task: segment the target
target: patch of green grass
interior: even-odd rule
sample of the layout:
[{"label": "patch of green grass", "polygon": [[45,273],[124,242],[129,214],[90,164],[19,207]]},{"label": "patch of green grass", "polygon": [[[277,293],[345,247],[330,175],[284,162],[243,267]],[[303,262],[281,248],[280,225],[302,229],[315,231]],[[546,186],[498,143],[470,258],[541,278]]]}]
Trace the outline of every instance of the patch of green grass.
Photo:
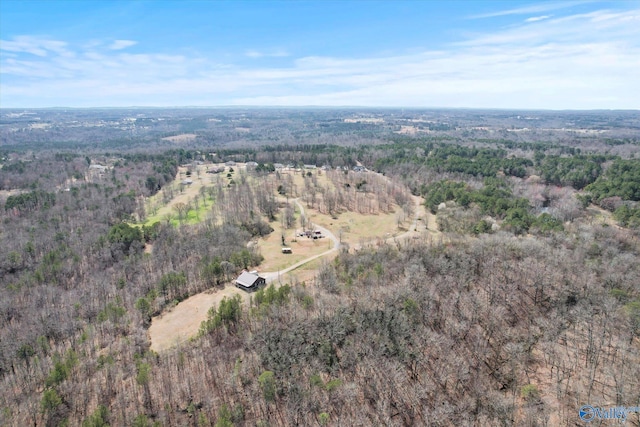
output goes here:
[{"label": "patch of green grass", "polygon": [[[212,197],[207,197],[205,205],[200,201],[197,209],[192,209],[186,214],[186,218],[181,222],[184,224],[193,225],[204,221],[212,207],[214,200]],[[154,215],[148,216],[142,224],[136,224],[140,226],[144,225],[149,226],[156,222],[166,223],[167,213],[159,213]],[[180,225],[177,212],[173,211],[170,214],[171,217],[170,224],[174,226]]]},{"label": "patch of green grass", "polygon": [[207,197],[207,201],[206,205],[200,203],[198,209],[193,209],[188,212],[185,219],[182,223],[189,224],[196,224],[206,219],[208,214],[212,207],[213,199]]}]

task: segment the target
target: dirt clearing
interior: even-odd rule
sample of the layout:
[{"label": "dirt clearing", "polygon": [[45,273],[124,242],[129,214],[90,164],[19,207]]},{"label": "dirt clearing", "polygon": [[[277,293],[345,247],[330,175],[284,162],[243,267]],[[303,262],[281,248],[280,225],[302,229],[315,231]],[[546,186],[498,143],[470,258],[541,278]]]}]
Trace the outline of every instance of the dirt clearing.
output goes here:
[{"label": "dirt clearing", "polygon": [[169,141],[175,143],[183,143],[190,142],[196,139],[198,135],[194,134],[181,134],[179,135],[162,138],[164,140]]},{"label": "dirt clearing", "polygon": [[183,301],[169,311],[153,319],[152,323],[149,329],[149,334],[151,338],[151,350],[158,352],[166,350],[172,347],[185,342],[197,334],[201,323],[207,318],[207,312],[214,304],[216,308],[224,297],[230,298],[236,295],[241,295],[245,303],[249,301],[249,294],[238,289],[232,286],[228,286],[223,289],[215,291],[209,291],[197,294]]}]

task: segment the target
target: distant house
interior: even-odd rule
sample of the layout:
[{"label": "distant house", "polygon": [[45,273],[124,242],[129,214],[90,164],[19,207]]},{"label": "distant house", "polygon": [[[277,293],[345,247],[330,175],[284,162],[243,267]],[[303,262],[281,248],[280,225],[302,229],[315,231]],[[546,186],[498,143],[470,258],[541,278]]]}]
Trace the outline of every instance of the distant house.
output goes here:
[{"label": "distant house", "polygon": [[304,167],[304,169],[310,169],[312,170],[317,168],[317,166],[315,165],[309,164],[305,164]]},{"label": "distant house", "polygon": [[285,254],[290,254],[292,253],[292,249],[289,247],[282,247],[282,253]]},{"label": "distant house", "polygon": [[245,291],[249,292],[253,292],[266,285],[266,279],[260,276],[254,272],[249,272],[243,271],[241,275],[236,279],[235,284],[236,287]]},{"label": "distant house", "polygon": [[357,173],[365,172],[366,170],[366,168],[362,166],[354,166],[353,169],[354,172],[359,172]]},{"label": "distant house", "polygon": [[91,164],[89,167],[90,170],[92,170],[100,172],[105,172],[107,168],[108,167],[98,164]]},{"label": "distant house", "polygon": [[91,164],[88,169],[89,169],[88,174],[89,179],[94,179],[99,178],[104,176],[108,168],[105,166],[98,164]]}]

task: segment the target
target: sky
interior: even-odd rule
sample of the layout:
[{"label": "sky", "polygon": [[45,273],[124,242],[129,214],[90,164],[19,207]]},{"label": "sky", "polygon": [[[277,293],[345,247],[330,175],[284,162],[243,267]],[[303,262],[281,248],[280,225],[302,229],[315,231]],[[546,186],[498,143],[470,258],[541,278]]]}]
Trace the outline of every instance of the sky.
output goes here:
[{"label": "sky", "polygon": [[640,109],[640,1],[435,1],[421,0],[369,1],[365,0],[319,1],[195,1],[1,0],[0,5],[0,108],[178,106],[334,106],[548,109]]}]

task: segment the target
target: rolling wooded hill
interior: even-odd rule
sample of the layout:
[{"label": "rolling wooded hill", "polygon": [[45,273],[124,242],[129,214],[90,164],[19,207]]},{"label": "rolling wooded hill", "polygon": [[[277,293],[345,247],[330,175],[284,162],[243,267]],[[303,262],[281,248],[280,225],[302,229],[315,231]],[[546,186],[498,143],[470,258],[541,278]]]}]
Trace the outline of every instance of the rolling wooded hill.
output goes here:
[{"label": "rolling wooded hill", "polygon": [[[256,129],[252,139],[231,134],[214,122],[189,120],[189,131],[203,134],[183,147],[167,149],[162,139],[186,125],[176,112],[165,133],[148,132],[134,148],[72,146],[72,139],[55,149],[63,125],[50,135],[37,131],[40,148],[21,130],[0,147],[0,425],[136,426],[381,425],[576,425],[579,407],[637,406],[640,401],[640,263],[637,141],[626,134],[633,121],[621,112],[625,126],[615,138],[559,134],[545,141],[487,138],[475,111],[446,126],[435,112],[418,113],[435,119],[430,136],[397,134],[398,116],[386,118],[380,125],[352,123],[353,112],[306,112],[287,122],[287,111],[249,117]],[[376,216],[406,202],[409,192],[421,197],[437,219],[439,239],[428,233],[410,240],[364,245],[319,262],[313,279],[260,290],[245,304],[231,297],[212,309],[198,336],[163,353],[150,351],[149,320],[196,293],[218,290],[243,269],[259,265],[266,255],[246,243],[273,230],[273,222],[296,223],[292,208],[278,198],[298,196],[308,209],[338,217],[344,213]],[[150,201],[164,206],[180,194],[173,181],[197,162],[218,165],[227,161],[256,161],[257,169],[206,175],[203,193],[151,224]],[[304,171],[303,184],[294,189],[292,181],[273,167],[273,163],[329,165],[326,188],[317,183],[318,170]],[[506,135],[510,118],[494,113],[481,119]],[[366,180],[352,168],[358,164],[385,175]],[[598,126],[612,121],[587,113],[581,122]],[[231,127],[235,112],[214,112]],[[640,414],[630,413],[626,423],[640,425]],[[226,132],[228,138],[216,146],[213,138]],[[362,144],[371,135],[376,144]]]}]

